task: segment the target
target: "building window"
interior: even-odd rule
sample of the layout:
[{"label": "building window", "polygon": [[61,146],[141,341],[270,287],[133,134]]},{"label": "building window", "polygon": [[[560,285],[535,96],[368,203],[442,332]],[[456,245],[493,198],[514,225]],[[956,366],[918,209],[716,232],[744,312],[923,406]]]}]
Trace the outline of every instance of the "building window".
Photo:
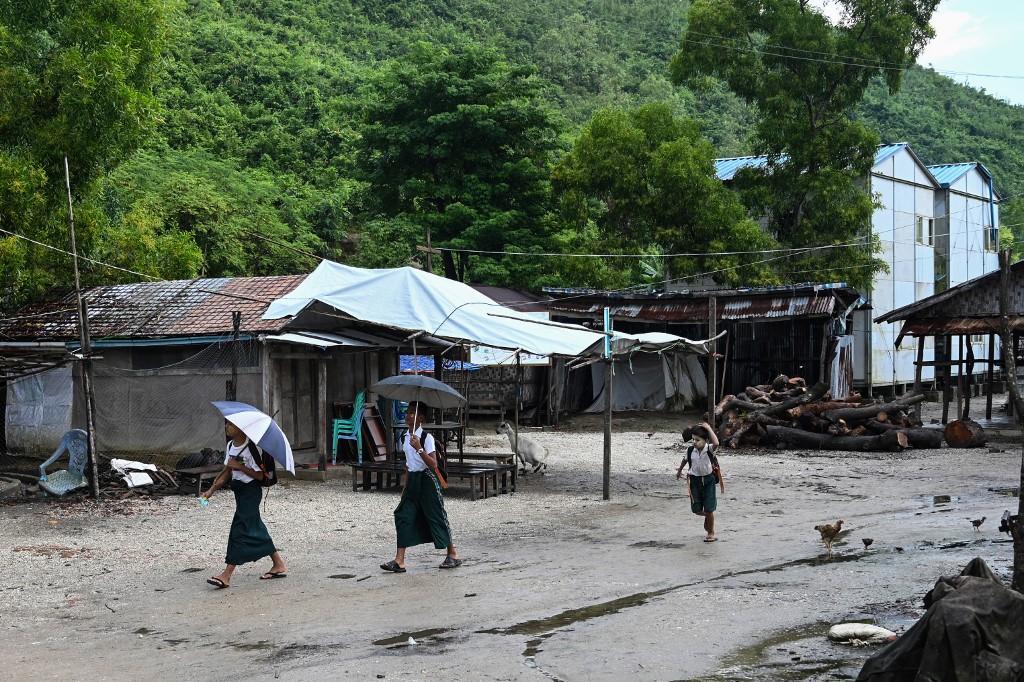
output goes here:
[{"label": "building window", "polygon": [[916,242],[923,245],[930,246],[934,245],[933,219],[922,216],[917,216],[916,221]]},{"label": "building window", "polygon": [[984,334],[975,334],[970,336],[970,342],[973,344],[983,344],[987,342],[988,336]]},{"label": "building window", "polygon": [[998,228],[986,227],[984,228],[984,247],[986,251],[994,252],[998,251],[999,242],[998,235]]}]

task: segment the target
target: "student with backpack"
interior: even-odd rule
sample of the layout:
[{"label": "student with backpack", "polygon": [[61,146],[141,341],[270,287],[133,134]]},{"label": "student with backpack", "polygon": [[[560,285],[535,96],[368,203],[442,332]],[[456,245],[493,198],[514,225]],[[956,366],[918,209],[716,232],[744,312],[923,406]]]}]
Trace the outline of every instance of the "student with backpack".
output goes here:
[{"label": "student with backpack", "polygon": [[230,487],[235,496],[236,508],[231,527],[225,560],[225,569],[218,575],[210,578],[206,581],[219,589],[228,588],[236,566],[270,556],[273,563],[269,571],[263,574],[260,579],[267,580],[287,577],[287,568],[280,553],[275,547],[267,529],[260,516],[259,509],[263,489],[277,482],[273,459],[266,454],[232,423],[225,421],[225,433],[227,438],[224,469],[211,486],[202,496],[207,500],[219,489],[230,481]]},{"label": "student with backpack", "polygon": [[683,469],[688,467],[687,482],[687,490],[691,505],[691,510],[694,514],[704,517],[704,528],[707,534],[703,542],[714,542],[718,539],[715,534],[714,513],[717,507],[716,484],[720,487],[721,493],[725,492],[724,482],[716,453],[719,442],[714,430],[706,422],[683,431],[684,438],[692,439],[692,444],[687,449],[686,453],[677,470],[676,479],[681,478]]}]

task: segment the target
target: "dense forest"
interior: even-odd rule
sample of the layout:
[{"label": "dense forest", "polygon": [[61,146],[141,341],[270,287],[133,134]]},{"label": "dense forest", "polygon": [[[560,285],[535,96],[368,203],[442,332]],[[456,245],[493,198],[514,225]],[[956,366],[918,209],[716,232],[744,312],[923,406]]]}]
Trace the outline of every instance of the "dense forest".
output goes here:
[{"label": "dense forest", "polygon": [[[675,0],[408,0],[399,4],[374,0],[189,0],[164,15],[161,57],[151,84],[157,107],[143,142],[77,188],[86,226],[83,249],[93,257],[159,277],[285,273],[310,269],[319,255],[364,265],[406,263],[424,239],[421,201],[403,199],[427,177],[388,166],[387,152],[366,153],[366,138],[387,146],[433,134],[456,136],[461,127],[480,131],[498,111],[513,156],[489,159],[502,172],[461,180],[461,191],[481,196],[484,207],[446,207],[433,218],[440,241],[453,246],[485,243],[501,249],[582,250],[609,246],[566,223],[554,198],[550,174],[568,156],[597,111],[613,109],[633,110],[655,103],[680,119],[695,122],[712,156],[748,154],[754,112],[716,78],[674,86],[669,66],[687,24],[688,3]],[[880,82],[872,84],[855,114],[887,141],[910,141],[927,164],[980,159],[992,170],[1003,195],[1016,198],[1024,181],[1024,110],[925,69],[913,68],[895,96]],[[656,260],[627,269],[600,264],[473,256],[467,277],[526,286],[545,284],[619,284],[663,275]],[[455,121],[442,131],[424,131],[410,114],[465,92],[478,93],[492,108],[471,121]],[[2,279],[11,304],[43,296],[68,283],[63,276],[15,280],[9,272]],[[89,283],[138,279],[129,273],[88,265],[84,276]],[[459,240],[459,223],[484,225],[477,241]],[[56,271],[57,260],[22,256],[21,262]],[[483,183],[528,198],[514,201],[480,189]],[[481,160],[450,153],[445,161],[454,167]],[[1002,212],[1005,224],[1024,213],[1011,203]],[[441,82],[458,84],[432,97]]]}]

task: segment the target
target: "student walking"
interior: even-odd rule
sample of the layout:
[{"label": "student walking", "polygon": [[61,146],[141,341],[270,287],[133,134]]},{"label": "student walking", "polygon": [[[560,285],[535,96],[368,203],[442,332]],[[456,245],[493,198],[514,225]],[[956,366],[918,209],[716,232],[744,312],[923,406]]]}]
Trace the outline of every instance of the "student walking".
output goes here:
[{"label": "student walking", "polygon": [[409,430],[403,441],[403,448],[406,460],[405,482],[400,503],[394,512],[397,541],[397,551],[394,559],[380,565],[381,570],[397,573],[405,573],[406,548],[431,542],[436,549],[447,549],[447,556],[439,568],[446,569],[455,568],[463,564],[451,539],[451,531],[444,505],[441,487],[441,475],[438,469],[436,446],[433,436],[425,432],[423,427],[425,408],[422,404],[413,403],[408,406],[406,421]]},{"label": "student walking", "polygon": [[259,507],[262,497],[262,481],[267,474],[260,464],[261,454],[256,444],[252,443],[240,429],[230,422],[225,421],[225,433],[228,439],[226,446],[224,469],[211,486],[201,497],[208,499],[219,489],[230,481],[230,487],[235,496],[236,508],[229,535],[224,570],[216,576],[209,578],[206,582],[220,589],[228,588],[233,574],[238,565],[257,561],[268,556],[272,559],[272,567],[259,579],[267,580],[287,577],[287,568],[280,553],[276,548],[267,529],[260,516]]},{"label": "student walking", "polygon": [[709,424],[703,423],[684,431],[684,439],[688,435],[692,438],[692,442],[678,468],[676,478],[681,478],[683,469],[688,467],[687,480],[687,491],[693,513],[703,517],[706,534],[704,542],[716,542],[714,513],[717,507],[716,483],[724,495],[725,490],[724,481],[715,452],[719,445],[717,436]]}]

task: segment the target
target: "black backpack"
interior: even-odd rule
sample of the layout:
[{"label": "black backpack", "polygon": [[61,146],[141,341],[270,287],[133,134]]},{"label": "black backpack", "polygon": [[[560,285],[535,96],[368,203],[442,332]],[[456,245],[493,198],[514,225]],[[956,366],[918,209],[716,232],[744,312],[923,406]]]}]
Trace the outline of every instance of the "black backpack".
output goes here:
[{"label": "black backpack", "polygon": [[247,447],[254,461],[260,470],[264,473],[264,478],[258,481],[262,487],[271,487],[277,483],[276,470],[276,463],[273,457],[260,449],[256,444],[249,440]]}]

